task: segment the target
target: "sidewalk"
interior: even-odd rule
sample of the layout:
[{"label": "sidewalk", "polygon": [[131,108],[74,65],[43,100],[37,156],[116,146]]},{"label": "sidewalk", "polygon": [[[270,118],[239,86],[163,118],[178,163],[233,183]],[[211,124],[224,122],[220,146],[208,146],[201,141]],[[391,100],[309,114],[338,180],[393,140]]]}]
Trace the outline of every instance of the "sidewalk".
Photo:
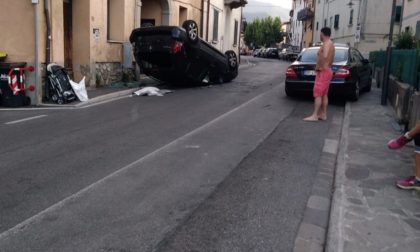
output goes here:
[{"label": "sidewalk", "polygon": [[420,251],[420,192],[400,190],[395,185],[396,180],[414,174],[413,145],[394,151],[387,149],[387,142],[400,134],[394,125],[393,112],[389,106],[380,106],[380,90],[372,87],[372,92],[363,94],[358,102],[346,104],[346,109],[337,163],[335,182],[326,249],[327,252],[336,251],[405,251]]}]

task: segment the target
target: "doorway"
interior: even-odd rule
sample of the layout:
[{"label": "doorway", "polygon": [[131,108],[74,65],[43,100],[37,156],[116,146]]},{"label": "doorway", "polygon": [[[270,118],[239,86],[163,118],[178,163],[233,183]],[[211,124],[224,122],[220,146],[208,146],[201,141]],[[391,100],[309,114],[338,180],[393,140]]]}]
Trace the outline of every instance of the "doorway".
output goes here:
[{"label": "doorway", "polygon": [[188,9],[181,6],[180,5],[179,12],[179,26],[182,26],[183,22],[187,20],[188,18]]}]

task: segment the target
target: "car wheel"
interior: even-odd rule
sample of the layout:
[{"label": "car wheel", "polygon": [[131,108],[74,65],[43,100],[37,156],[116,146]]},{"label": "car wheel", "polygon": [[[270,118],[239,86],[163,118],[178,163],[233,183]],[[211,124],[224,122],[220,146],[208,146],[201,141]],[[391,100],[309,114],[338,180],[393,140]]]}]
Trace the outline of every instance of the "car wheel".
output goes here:
[{"label": "car wheel", "polygon": [[358,100],[360,96],[360,92],[359,81],[356,81],[354,87],[353,93],[351,94],[350,99],[352,101],[356,101]]},{"label": "car wheel", "polygon": [[188,39],[192,44],[197,43],[199,38],[198,35],[198,27],[196,22],[192,20],[188,20],[183,23],[182,27],[186,30]]},{"label": "car wheel", "polygon": [[236,54],[233,50],[228,50],[230,51],[226,51],[225,54],[227,56],[229,69],[231,71],[237,70],[238,66],[238,60]]},{"label": "car wheel", "polygon": [[286,88],[285,89],[286,96],[291,97],[293,97],[295,95],[294,92],[293,92],[290,90]]}]

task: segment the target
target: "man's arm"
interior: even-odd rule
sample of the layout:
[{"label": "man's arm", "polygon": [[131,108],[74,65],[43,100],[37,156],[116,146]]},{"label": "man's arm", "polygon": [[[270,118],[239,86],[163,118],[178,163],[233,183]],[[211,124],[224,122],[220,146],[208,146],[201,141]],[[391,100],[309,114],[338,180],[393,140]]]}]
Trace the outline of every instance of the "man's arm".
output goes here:
[{"label": "man's arm", "polygon": [[331,48],[331,43],[324,43],[324,48],[323,52],[321,56],[322,56],[322,60],[325,62],[328,61]]}]

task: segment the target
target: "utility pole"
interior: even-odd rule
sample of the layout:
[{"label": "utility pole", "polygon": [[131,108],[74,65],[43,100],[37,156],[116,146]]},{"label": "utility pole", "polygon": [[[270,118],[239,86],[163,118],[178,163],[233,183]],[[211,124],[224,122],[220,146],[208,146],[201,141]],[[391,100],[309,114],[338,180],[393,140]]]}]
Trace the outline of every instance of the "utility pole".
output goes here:
[{"label": "utility pole", "polygon": [[386,55],[386,63],[384,69],[383,83],[382,88],[381,105],[387,105],[388,88],[389,84],[389,77],[391,61],[392,52],[392,48],[393,32],[394,28],[395,16],[396,0],[393,0],[390,27],[389,37],[387,50]]}]

